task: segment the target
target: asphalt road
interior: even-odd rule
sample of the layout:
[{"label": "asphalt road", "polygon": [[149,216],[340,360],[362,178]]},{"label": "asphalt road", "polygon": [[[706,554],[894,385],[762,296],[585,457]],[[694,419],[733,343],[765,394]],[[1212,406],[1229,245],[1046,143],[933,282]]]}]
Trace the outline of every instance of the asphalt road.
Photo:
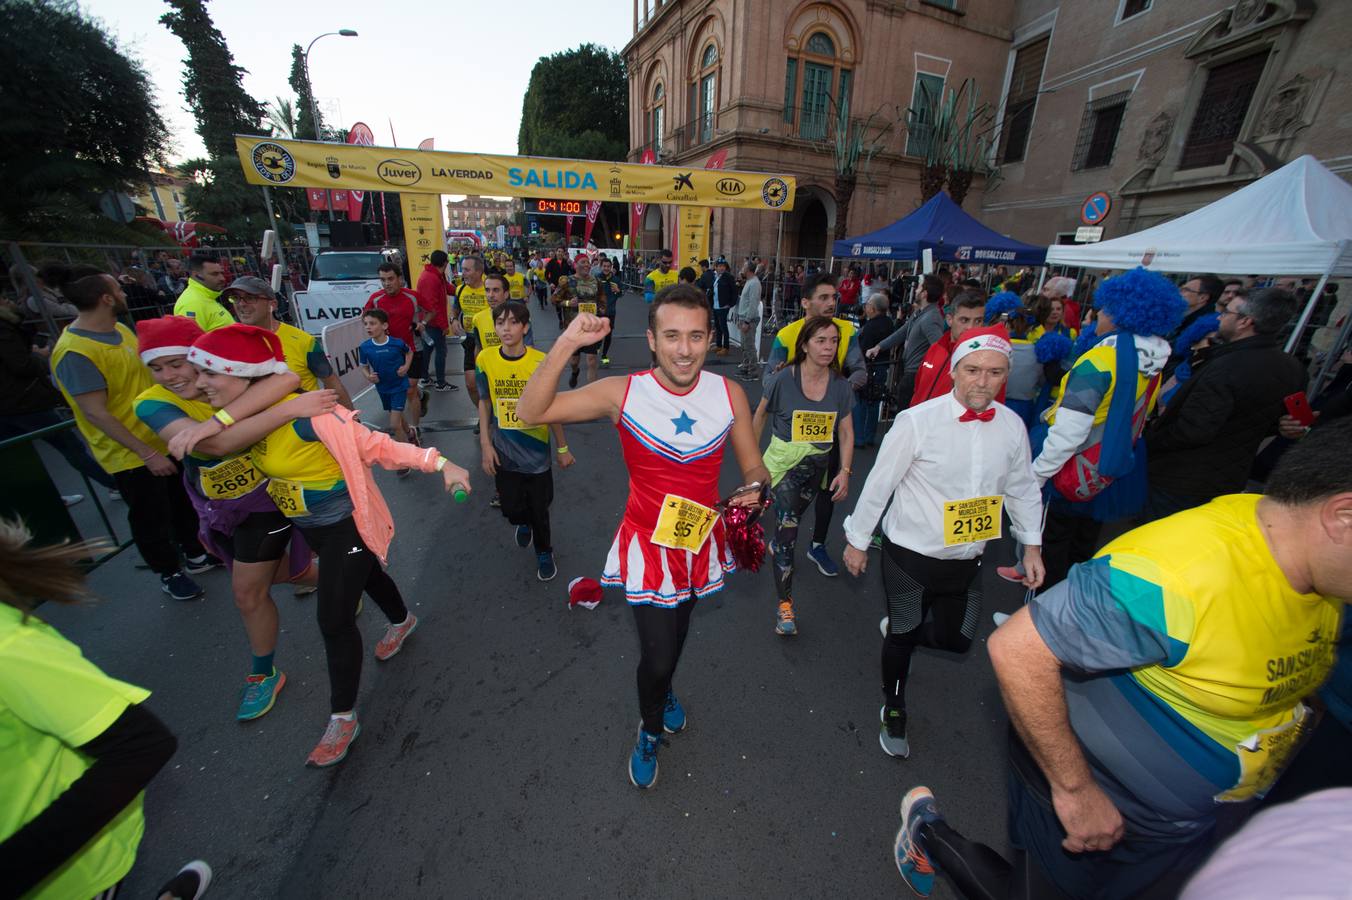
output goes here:
[{"label": "asphalt road", "polygon": [[[99,605],[41,612],[109,673],[154,691],[148,704],[179,736],[180,750],[146,792],[147,829],[126,896],[146,896],[187,859],[205,857],[217,872],[211,896],[253,898],[553,896],[558,897],[909,897],[891,861],[899,798],[913,784],[929,784],[951,823],[1004,852],[1004,715],[985,649],[993,610],[1016,610],[1023,592],[993,576],[1012,551],[1006,540],[988,548],[981,634],[966,657],[920,651],[910,689],[912,758],[893,760],[878,747],[880,617],[883,603],[876,553],[864,578],[824,578],[810,564],[797,571],[799,637],[774,635],[774,591],[769,569],[732,576],[727,590],[699,604],[675,685],[691,724],[660,753],[660,778],[651,792],[633,789],[624,771],[638,718],[634,684],[637,647],[630,612],[617,591],[592,612],[567,608],[566,586],[571,577],[598,575],[624,503],[627,477],[611,425],[596,422],[567,429],[577,466],[557,473],[553,523],[560,576],[546,585],[536,580],[533,553],[515,548],[507,522],[487,504],[492,484],[478,467],[478,440],[461,423],[473,415],[463,390],[433,396],[428,440],[473,472],[475,493],[463,507],[442,494],[436,476],[377,474],[397,522],[390,570],[423,623],[400,655],[383,664],[368,656],[358,708],[363,730],[344,764],[321,772],[302,765],[327,722],[327,681],[312,600],[276,591],[283,629],[276,662],[289,678],[274,710],[253,724],[233,720],[249,653],[223,571],[202,576],[206,598],[192,604],[169,601],[131,550],[94,572]],[[642,299],[632,294],[622,300],[612,376],[647,366]],[[369,655],[386,623],[369,601],[360,619]],[[850,498],[837,509],[829,547],[839,559]],[[542,349],[558,331],[550,317],[537,323]],[[736,352],[709,364],[713,372],[733,374]],[[369,422],[380,418],[373,394],[359,402]],[[875,451],[858,456],[859,490]],[[740,483],[729,452],[723,485]]]}]

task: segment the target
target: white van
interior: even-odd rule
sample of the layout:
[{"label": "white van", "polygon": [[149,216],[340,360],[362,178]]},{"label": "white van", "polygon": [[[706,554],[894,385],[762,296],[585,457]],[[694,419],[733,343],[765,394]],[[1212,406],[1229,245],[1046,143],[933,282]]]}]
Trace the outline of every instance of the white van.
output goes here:
[{"label": "white van", "polygon": [[321,336],[324,327],[359,315],[368,298],[381,288],[378,267],[387,257],[379,250],[363,251],[324,251],[315,257],[310,275],[308,290],[295,292],[296,325],[316,336]]}]

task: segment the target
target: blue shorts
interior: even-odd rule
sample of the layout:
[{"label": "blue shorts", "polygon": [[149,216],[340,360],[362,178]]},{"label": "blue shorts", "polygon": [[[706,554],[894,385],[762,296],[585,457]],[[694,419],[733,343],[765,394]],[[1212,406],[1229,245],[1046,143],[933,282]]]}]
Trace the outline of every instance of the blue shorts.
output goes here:
[{"label": "blue shorts", "polygon": [[377,392],[380,398],[382,407],[385,411],[398,411],[402,412],[405,408],[407,399],[407,381],[404,381],[403,386],[396,391],[390,392],[377,388]]}]

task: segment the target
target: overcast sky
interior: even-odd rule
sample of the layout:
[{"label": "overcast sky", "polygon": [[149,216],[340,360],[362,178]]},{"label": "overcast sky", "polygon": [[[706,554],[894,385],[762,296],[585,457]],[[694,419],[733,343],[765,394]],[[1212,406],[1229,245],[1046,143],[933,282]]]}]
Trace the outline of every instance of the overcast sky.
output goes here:
[{"label": "overcast sky", "polygon": [[[277,95],[296,101],[287,82],[293,43],[304,47],[319,34],[346,28],[358,31],[358,37],[325,36],[310,53],[311,78],[327,124],[365,122],[374,130],[377,145],[410,147],[434,137],[436,149],[516,154],[522,99],[537,58],[591,42],[619,51],[632,35],[632,6],[629,0],[470,2],[463,0],[399,0],[395,2],[332,0],[322,3],[247,0],[218,0],[207,7],[238,65],[248,70],[243,85],[259,102],[274,102]],[[123,49],[143,62],[157,91],[157,103],[173,137],[173,161],[203,155],[203,147],[181,91],[185,46],[157,20],[168,8],[162,0],[81,0],[84,11],[103,21]]]}]

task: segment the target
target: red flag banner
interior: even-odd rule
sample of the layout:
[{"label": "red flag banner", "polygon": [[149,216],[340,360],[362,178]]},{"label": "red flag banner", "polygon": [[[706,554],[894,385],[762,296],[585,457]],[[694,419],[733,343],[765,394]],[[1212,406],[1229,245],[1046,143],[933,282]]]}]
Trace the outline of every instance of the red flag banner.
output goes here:
[{"label": "red flag banner", "polygon": [[309,188],[306,190],[308,201],[308,208],[313,211],[327,210],[328,200],[328,191],[323,189]]},{"label": "red flag banner", "polygon": [[374,146],[374,135],[369,126],[361,122],[357,122],[350,129],[347,136],[346,143],[355,145]]},{"label": "red flag banner", "polygon": [[419,143],[418,149],[423,150],[434,150],[434,138],[428,138]]},{"label": "red flag banner", "polygon": [[352,221],[361,221],[363,215],[365,191],[350,190],[348,193],[348,218]]},{"label": "red flag banner", "polygon": [[565,216],[565,241],[567,242],[571,237],[574,219],[575,217],[571,215]]},{"label": "red flag banner", "polygon": [[349,207],[349,191],[340,189],[331,191],[332,197],[333,208],[335,216],[341,215],[344,219],[348,217]]},{"label": "red flag banner", "polygon": [[591,239],[591,235],[601,208],[601,202],[597,201],[589,201],[586,208],[586,222],[583,241],[584,245],[589,244]]}]

